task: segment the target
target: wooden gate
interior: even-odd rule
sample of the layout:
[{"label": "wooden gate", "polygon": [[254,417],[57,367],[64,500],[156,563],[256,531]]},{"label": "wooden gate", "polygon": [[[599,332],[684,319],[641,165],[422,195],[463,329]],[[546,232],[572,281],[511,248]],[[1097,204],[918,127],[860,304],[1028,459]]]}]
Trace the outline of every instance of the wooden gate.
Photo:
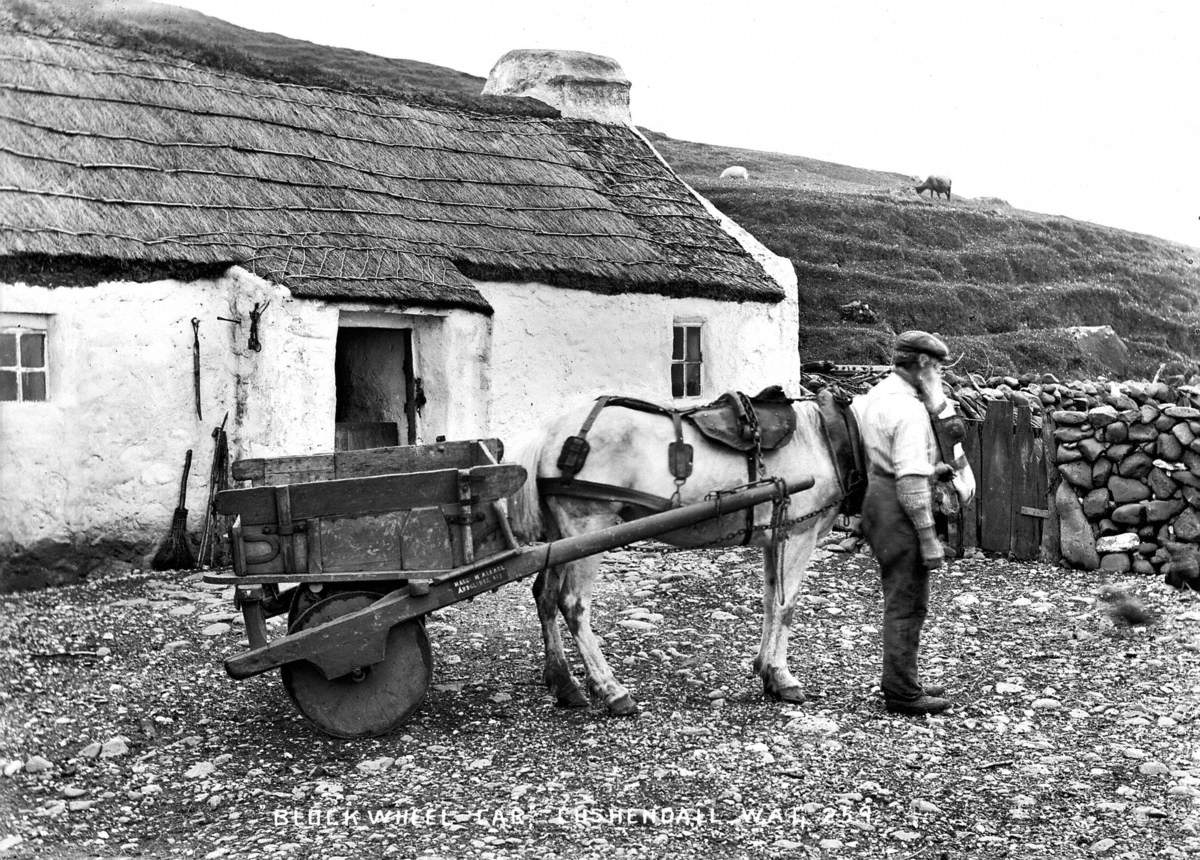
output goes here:
[{"label": "wooden gate", "polygon": [[1033,424],[1031,410],[1023,406],[1015,409],[1010,401],[988,401],[984,421],[968,421],[964,447],[976,479],[977,489],[974,501],[962,511],[961,535],[964,548],[977,547],[986,551],[1005,553],[1018,560],[1031,560],[1039,558],[1044,537],[1057,543],[1057,535],[1052,535],[1053,524],[1046,525],[1051,512],[1047,496],[1048,476],[1045,439]]}]

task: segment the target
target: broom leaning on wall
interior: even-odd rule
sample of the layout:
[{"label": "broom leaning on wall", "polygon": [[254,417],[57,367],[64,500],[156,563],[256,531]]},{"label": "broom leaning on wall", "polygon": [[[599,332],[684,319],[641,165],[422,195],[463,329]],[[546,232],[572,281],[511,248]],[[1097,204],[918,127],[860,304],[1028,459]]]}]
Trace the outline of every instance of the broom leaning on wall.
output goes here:
[{"label": "broom leaning on wall", "polygon": [[196,563],[187,536],[186,524],[188,512],[185,506],[188,475],[190,471],[193,450],[187,449],[179,495],[178,505],[174,512],[169,532],[160,545],[151,562],[152,569],[156,571],[183,569],[192,569]]}]

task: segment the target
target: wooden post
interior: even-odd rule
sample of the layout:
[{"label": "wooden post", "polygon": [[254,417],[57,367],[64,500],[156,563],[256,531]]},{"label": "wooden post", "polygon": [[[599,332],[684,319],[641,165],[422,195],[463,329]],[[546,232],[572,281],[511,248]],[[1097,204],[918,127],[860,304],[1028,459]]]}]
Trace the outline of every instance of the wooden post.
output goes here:
[{"label": "wooden post", "polygon": [[1047,410],[1043,418],[1041,437],[1043,449],[1044,487],[1043,503],[1048,508],[1048,516],[1043,525],[1039,557],[1042,562],[1057,563],[1061,561],[1061,545],[1059,516],[1054,499],[1060,479],[1057,467],[1055,454],[1054,425]]},{"label": "wooden post", "polygon": [[1010,551],[1014,559],[1031,560],[1037,557],[1040,543],[1041,522],[1039,516],[1044,499],[1038,496],[1038,478],[1043,469],[1035,456],[1031,409],[1021,405],[1016,411],[1016,423],[1014,428],[1012,469],[1014,481],[1011,506],[1011,532]]},{"label": "wooden post", "polygon": [[1012,472],[1013,422],[1013,406],[1008,400],[988,401],[982,441],[983,484],[985,489],[981,497],[980,547],[985,550],[1006,553],[1011,549],[1013,478]]}]

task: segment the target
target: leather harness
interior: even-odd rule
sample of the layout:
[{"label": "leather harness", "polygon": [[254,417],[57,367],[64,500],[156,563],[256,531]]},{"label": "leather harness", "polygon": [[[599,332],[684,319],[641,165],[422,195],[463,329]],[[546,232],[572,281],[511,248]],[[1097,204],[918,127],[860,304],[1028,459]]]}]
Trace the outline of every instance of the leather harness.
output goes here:
[{"label": "leather harness", "polygon": [[[680,506],[680,491],[693,470],[693,447],[683,439],[683,420],[687,420],[704,436],[745,454],[748,481],[752,483],[766,478],[762,451],[783,447],[793,439],[796,421],[792,403],[779,386],[771,386],[752,398],[741,392],[730,392],[709,404],[679,410],[631,397],[609,395],[598,397],[576,435],[566,438],[556,464],[563,476],[537,478],[539,492],[544,495],[559,495],[621,503],[621,516],[627,519]],[[617,406],[671,418],[675,437],[668,447],[668,466],[677,487],[671,499],[619,486],[577,480],[591,448],[586,437],[601,411],[608,406]],[[866,471],[857,425],[845,401],[836,401],[827,390],[816,398],[822,421],[822,436],[833,459],[843,495],[841,513],[858,513],[865,490]],[[754,508],[747,508],[744,546],[750,543],[754,533]]]}]

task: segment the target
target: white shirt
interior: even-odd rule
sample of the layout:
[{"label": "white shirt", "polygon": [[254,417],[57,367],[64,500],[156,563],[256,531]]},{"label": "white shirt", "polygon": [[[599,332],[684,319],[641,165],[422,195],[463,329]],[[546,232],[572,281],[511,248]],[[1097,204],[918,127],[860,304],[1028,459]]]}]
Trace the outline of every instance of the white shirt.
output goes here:
[{"label": "white shirt", "polygon": [[915,475],[927,477],[932,475],[938,457],[936,443],[927,411],[915,387],[894,371],[864,395],[854,398],[852,408],[859,425],[869,463],[878,469],[896,476]]}]

